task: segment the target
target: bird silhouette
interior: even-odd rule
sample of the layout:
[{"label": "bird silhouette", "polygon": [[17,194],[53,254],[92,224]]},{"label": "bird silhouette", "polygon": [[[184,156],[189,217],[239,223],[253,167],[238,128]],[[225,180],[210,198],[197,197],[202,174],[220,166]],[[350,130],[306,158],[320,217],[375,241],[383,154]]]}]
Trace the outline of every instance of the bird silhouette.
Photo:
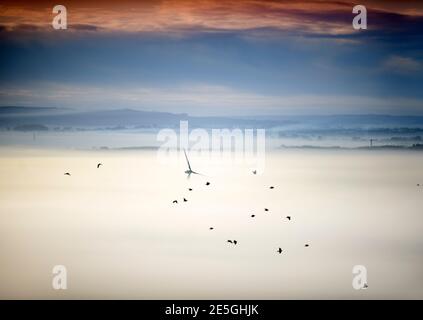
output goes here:
[{"label": "bird silhouette", "polygon": [[194,189],[190,188],[187,190],[191,191]]},{"label": "bird silhouette", "polygon": [[64,175],[70,176],[72,175],[68,172],[67,171]]},{"label": "bird silhouette", "polygon": [[255,175],[257,174],[257,171],[255,170],[251,172]]},{"label": "bird silhouette", "polygon": [[172,200],[174,201],[172,202],[177,204],[179,202],[176,200]]},{"label": "bird silhouette", "polygon": [[282,252],[282,250],[279,246],[279,249],[277,251],[280,255]]},{"label": "bird silhouette", "polygon": [[270,186],[270,189],[274,189],[274,186]]},{"label": "bird silhouette", "polygon": [[237,240],[233,240],[233,242],[236,246],[237,243]]},{"label": "bird silhouette", "polygon": [[363,289],[367,289],[368,288],[368,284],[366,282],[365,284],[364,282]]},{"label": "bird silhouette", "polygon": [[233,243],[232,240],[227,240],[228,243]]},{"label": "bird silhouette", "polygon": [[305,247],[309,247],[309,244],[305,244]]},{"label": "bird silhouette", "polygon": [[185,198],[183,198],[183,201],[185,202],[189,201]]},{"label": "bird silhouette", "polygon": [[210,182],[206,182],[206,186],[209,186],[210,184]]},{"label": "bird silhouette", "polygon": [[287,216],[285,217],[289,220],[291,220],[291,216]]},{"label": "bird silhouette", "polygon": [[251,217],[255,217],[254,213],[252,216],[251,214]]},{"label": "bird silhouette", "polygon": [[102,163],[98,163],[97,166],[98,169],[101,165],[102,167]]},{"label": "bird silhouette", "polygon": [[268,208],[264,208],[264,211],[267,212],[270,210]]},{"label": "bird silhouette", "polygon": [[213,230],[215,228],[211,227],[210,226],[209,230]]}]

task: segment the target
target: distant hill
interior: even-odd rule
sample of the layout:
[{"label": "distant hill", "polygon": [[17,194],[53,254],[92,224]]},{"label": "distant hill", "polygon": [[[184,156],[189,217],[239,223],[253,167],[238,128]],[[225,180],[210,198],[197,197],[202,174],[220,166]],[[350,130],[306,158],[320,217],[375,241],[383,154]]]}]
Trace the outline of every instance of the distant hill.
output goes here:
[{"label": "distant hill", "polygon": [[118,130],[150,128],[154,129],[167,128],[179,128],[180,121],[188,120],[190,129],[197,128],[261,128],[272,129],[280,134],[287,132],[306,132],[318,135],[331,133],[335,134],[352,135],[356,130],[361,131],[365,130],[374,134],[419,134],[423,129],[423,116],[360,115],[297,116],[292,116],[218,117],[202,117],[190,116],[185,113],[173,113],[135,110],[129,109],[82,111],[70,109],[35,107],[6,106],[0,108],[0,127],[12,129],[17,126],[29,125],[96,130]]},{"label": "distant hill", "polygon": [[39,114],[43,113],[48,114],[54,112],[60,111],[61,109],[53,107],[32,107],[12,106],[4,106],[0,107],[0,116],[20,115],[27,114],[25,115],[32,114]]},{"label": "distant hill", "polygon": [[180,119],[187,119],[187,114],[176,114],[156,112],[149,112],[126,109],[114,110],[94,111],[84,112],[66,109],[34,107],[11,107],[0,107],[0,126],[11,126],[33,124],[39,124],[51,126],[95,127],[111,126],[115,127],[120,126],[129,126],[152,127],[171,125],[178,123]]},{"label": "distant hill", "polygon": [[263,127],[276,126],[284,121],[280,121],[245,119],[240,119],[227,117],[192,117],[184,113],[173,113],[146,111],[141,111],[129,109],[105,110],[91,111],[85,112],[64,110],[53,108],[49,109],[43,108],[36,108],[33,110],[29,107],[0,107],[0,126],[5,127],[30,124],[37,124],[53,126],[101,128],[110,127],[123,129],[127,127],[136,128],[175,128],[179,127],[180,121],[187,120],[190,127],[214,128],[251,127]]}]

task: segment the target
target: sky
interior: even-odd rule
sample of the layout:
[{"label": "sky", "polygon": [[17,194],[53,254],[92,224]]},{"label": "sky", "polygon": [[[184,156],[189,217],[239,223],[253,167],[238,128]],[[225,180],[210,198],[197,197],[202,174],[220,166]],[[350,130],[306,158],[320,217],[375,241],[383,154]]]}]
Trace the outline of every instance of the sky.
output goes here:
[{"label": "sky", "polygon": [[113,109],[125,108],[183,113],[194,115],[234,115],[366,114],[423,115],[423,1],[360,1],[367,9],[367,30],[355,30],[352,26],[354,2],[340,0],[333,1],[305,0],[296,1],[274,0],[217,1],[213,0],[113,1],[69,1],[59,2],[67,8],[68,30],[54,30],[52,25],[54,1],[6,1],[0,3],[0,105],[64,107],[82,110]]}]

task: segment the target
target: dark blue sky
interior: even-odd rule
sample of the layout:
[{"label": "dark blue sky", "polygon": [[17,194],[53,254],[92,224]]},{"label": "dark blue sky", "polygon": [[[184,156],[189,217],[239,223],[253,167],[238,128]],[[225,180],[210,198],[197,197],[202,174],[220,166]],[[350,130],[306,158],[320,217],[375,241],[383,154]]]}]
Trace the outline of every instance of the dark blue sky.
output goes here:
[{"label": "dark blue sky", "polygon": [[[280,17],[292,24],[277,26],[273,20],[246,28],[231,28],[231,19],[226,18],[230,23],[220,29],[207,29],[195,25],[182,28],[169,25],[165,31],[129,30],[117,26],[104,30],[99,17],[91,28],[86,25],[59,31],[38,26],[33,20],[15,25],[8,23],[5,15],[0,18],[0,105],[54,106],[84,109],[123,108],[190,113],[194,115],[315,114],[367,113],[423,114],[423,16],[369,9],[368,18],[368,30],[353,31],[351,7],[346,6],[326,13],[305,7],[298,13],[292,10]],[[298,25],[293,19],[299,17],[308,21],[308,25]],[[235,15],[238,24],[242,22],[242,17]],[[219,19],[222,14],[218,11],[215,15]]]}]

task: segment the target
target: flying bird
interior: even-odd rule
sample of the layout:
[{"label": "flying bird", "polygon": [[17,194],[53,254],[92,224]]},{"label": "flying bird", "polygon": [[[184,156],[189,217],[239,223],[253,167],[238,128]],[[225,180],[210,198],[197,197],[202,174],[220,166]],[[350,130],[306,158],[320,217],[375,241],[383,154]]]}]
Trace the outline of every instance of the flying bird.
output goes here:
[{"label": "flying bird", "polygon": [[251,172],[255,175],[257,174],[257,171],[255,170]]},{"label": "flying bird", "polygon": [[231,240],[227,240],[228,243],[233,243],[233,241]]},{"label": "flying bird", "polygon": [[309,247],[309,244],[305,244],[305,247]]},{"label": "flying bird", "polygon": [[252,216],[251,214],[251,217],[255,217],[254,213]]},{"label": "flying bird", "polygon": [[237,240],[233,240],[233,242],[236,246],[237,243]]},{"label": "flying bird", "polygon": [[211,227],[210,226],[209,230],[213,230],[215,228]]},{"label": "flying bird", "polygon": [[280,255],[282,252],[282,250],[279,246],[279,249],[277,251]]},{"label": "flying bird", "polygon": [[270,189],[274,189],[274,186],[270,186]]},{"label": "flying bird", "polygon": [[194,189],[190,188],[187,190],[191,191]]},{"label": "flying bird", "polygon": [[179,202],[176,200],[172,200],[174,201],[172,202],[177,204]]},{"label": "flying bird", "polygon": [[264,211],[267,212],[270,210],[267,208],[265,208]]},{"label": "flying bird", "polygon": [[64,175],[70,176],[72,175],[68,172],[67,171]]},{"label": "flying bird", "polygon": [[97,166],[98,169],[101,165],[102,167],[102,163],[98,163]]},{"label": "flying bird", "polygon": [[209,186],[210,184],[210,182],[206,182],[206,186]]},{"label": "flying bird", "polygon": [[291,216],[287,216],[285,217],[289,220],[291,220]]},{"label": "flying bird", "polygon": [[183,198],[183,201],[185,202],[189,201],[185,198]]},{"label": "flying bird", "polygon": [[363,289],[367,289],[368,288],[368,284],[366,282],[363,286]]}]

